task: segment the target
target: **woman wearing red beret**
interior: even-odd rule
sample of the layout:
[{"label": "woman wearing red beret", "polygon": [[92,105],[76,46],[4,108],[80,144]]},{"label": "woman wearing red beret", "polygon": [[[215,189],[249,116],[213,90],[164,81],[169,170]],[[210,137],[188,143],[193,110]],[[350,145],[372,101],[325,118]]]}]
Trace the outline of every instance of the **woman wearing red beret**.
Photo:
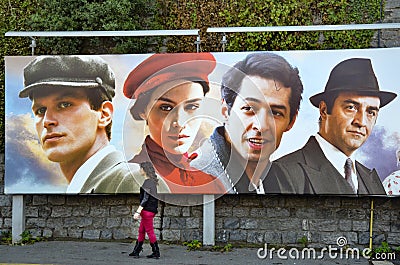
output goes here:
[{"label": "woman wearing red beret", "polygon": [[188,150],[192,145],[200,127],[201,121],[198,117],[198,111],[206,94],[210,91],[208,76],[214,69],[216,64],[215,59],[211,53],[183,53],[179,54],[154,54],[145,60],[129,73],[124,85],[124,95],[129,98],[135,99],[135,103],[130,110],[132,117],[136,120],[145,120],[149,130],[149,134],[146,138],[140,153],[128,162],[139,163],[147,161],[152,162],[158,174],[162,176],[171,193],[200,194],[222,194],[226,192],[224,185],[214,177],[189,166],[190,161],[196,158],[197,154],[189,154]]}]

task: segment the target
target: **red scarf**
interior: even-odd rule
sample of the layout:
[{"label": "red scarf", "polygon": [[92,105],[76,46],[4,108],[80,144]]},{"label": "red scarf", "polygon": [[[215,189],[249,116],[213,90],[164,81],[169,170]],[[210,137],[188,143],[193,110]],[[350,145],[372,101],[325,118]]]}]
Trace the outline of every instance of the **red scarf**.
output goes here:
[{"label": "red scarf", "polygon": [[183,154],[170,154],[164,150],[148,136],[147,136],[143,145],[140,153],[133,158],[130,162],[139,163],[149,161],[154,165],[155,169],[160,176],[162,176],[170,189],[171,193],[198,194],[223,194],[226,192],[221,182],[215,177],[198,170],[190,167],[190,162],[197,157],[196,153],[189,155],[187,153]]}]

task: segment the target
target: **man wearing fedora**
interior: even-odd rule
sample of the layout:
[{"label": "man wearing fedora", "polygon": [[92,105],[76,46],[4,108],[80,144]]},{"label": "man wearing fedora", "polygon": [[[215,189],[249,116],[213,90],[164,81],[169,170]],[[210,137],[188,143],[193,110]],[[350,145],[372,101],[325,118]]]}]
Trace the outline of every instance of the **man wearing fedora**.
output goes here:
[{"label": "man wearing fedora", "polygon": [[358,195],[375,194],[384,195],[385,191],[375,169],[371,170],[354,159],[355,153],[360,146],[368,139],[376,122],[380,109],[396,98],[396,93],[380,91],[378,83],[370,59],[352,58],[341,62],[332,69],[324,92],[316,94],[310,98],[312,105],[319,108],[319,131],[315,136],[311,136],[304,147],[275,161],[274,173],[278,177],[289,179],[297,189],[296,193],[303,194],[321,194]]},{"label": "man wearing fedora", "polygon": [[32,111],[34,115],[34,122],[41,146],[49,160],[58,163],[62,172],[69,184],[65,193],[98,193],[139,192],[139,185],[132,179],[131,171],[140,172],[133,167],[130,171],[122,153],[118,151],[110,144],[113,109],[112,99],[115,94],[115,79],[114,74],[106,62],[98,56],[38,56],[24,68],[24,88],[19,94],[20,99],[28,97],[32,102]]}]

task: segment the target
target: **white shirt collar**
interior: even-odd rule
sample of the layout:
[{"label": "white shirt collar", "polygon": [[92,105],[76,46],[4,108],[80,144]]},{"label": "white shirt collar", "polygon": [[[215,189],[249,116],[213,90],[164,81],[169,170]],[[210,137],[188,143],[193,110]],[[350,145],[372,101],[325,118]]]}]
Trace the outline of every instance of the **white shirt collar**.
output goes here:
[{"label": "white shirt collar", "polygon": [[352,167],[352,180],[357,190],[358,190],[358,181],[356,173],[355,164],[355,152],[349,157],[348,157],[341,151],[334,146],[323,138],[318,132],[315,136],[316,139],[325,156],[336,169],[343,177],[345,177],[344,170],[344,168],[345,162],[347,158],[351,158],[353,164]]},{"label": "white shirt collar", "polygon": [[116,150],[114,146],[112,145],[107,145],[107,146],[98,151],[87,160],[76,172],[67,188],[67,193],[80,193],[81,190],[88,177],[90,174],[96,167],[104,157]]}]

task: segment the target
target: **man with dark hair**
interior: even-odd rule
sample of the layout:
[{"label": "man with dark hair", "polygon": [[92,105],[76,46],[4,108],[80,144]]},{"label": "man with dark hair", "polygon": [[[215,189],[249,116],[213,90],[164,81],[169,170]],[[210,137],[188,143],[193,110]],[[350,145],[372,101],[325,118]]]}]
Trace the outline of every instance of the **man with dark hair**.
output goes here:
[{"label": "man with dark hair", "polygon": [[271,166],[270,156],[279,146],[283,133],[291,129],[296,119],[300,104],[303,87],[297,68],[293,68],[283,57],[272,53],[254,53],[249,55],[225,73],[222,79],[221,91],[222,101],[222,114],[224,118],[224,125],[216,128],[210,138],[205,141],[197,152],[200,156],[192,162],[193,166],[230,184],[230,188],[226,193],[255,193],[259,194],[284,191],[291,192],[294,188],[289,186],[285,180],[268,178],[267,174]]},{"label": "man with dark hair", "polygon": [[115,79],[114,74],[106,62],[98,56],[41,56],[36,58],[24,68],[24,89],[19,93],[19,97],[31,99],[36,129],[42,149],[49,160],[58,163],[62,172],[69,184],[66,193],[98,193],[139,192],[139,185],[129,180],[130,186],[121,183],[132,177],[130,169],[124,160],[124,156],[110,144],[113,109],[112,99],[115,94]]},{"label": "man with dark hair", "polygon": [[316,194],[341,194],[345,195],[366,194],[386,194],[376,170],[371,170],[354,159],[355,151],[368,139],[376,122],[379,110],[395,98],[397,94],[390,92],[380,91],[378,82],[369,59],[351,58],[341,62],[332,69],[324,92],[316,94],[310,98],[312,105],[320,109],[319,131],[315,136],[311,136],[304,147],[275,161],[273,175],[287,179],[297,188],[295,193]]}]

